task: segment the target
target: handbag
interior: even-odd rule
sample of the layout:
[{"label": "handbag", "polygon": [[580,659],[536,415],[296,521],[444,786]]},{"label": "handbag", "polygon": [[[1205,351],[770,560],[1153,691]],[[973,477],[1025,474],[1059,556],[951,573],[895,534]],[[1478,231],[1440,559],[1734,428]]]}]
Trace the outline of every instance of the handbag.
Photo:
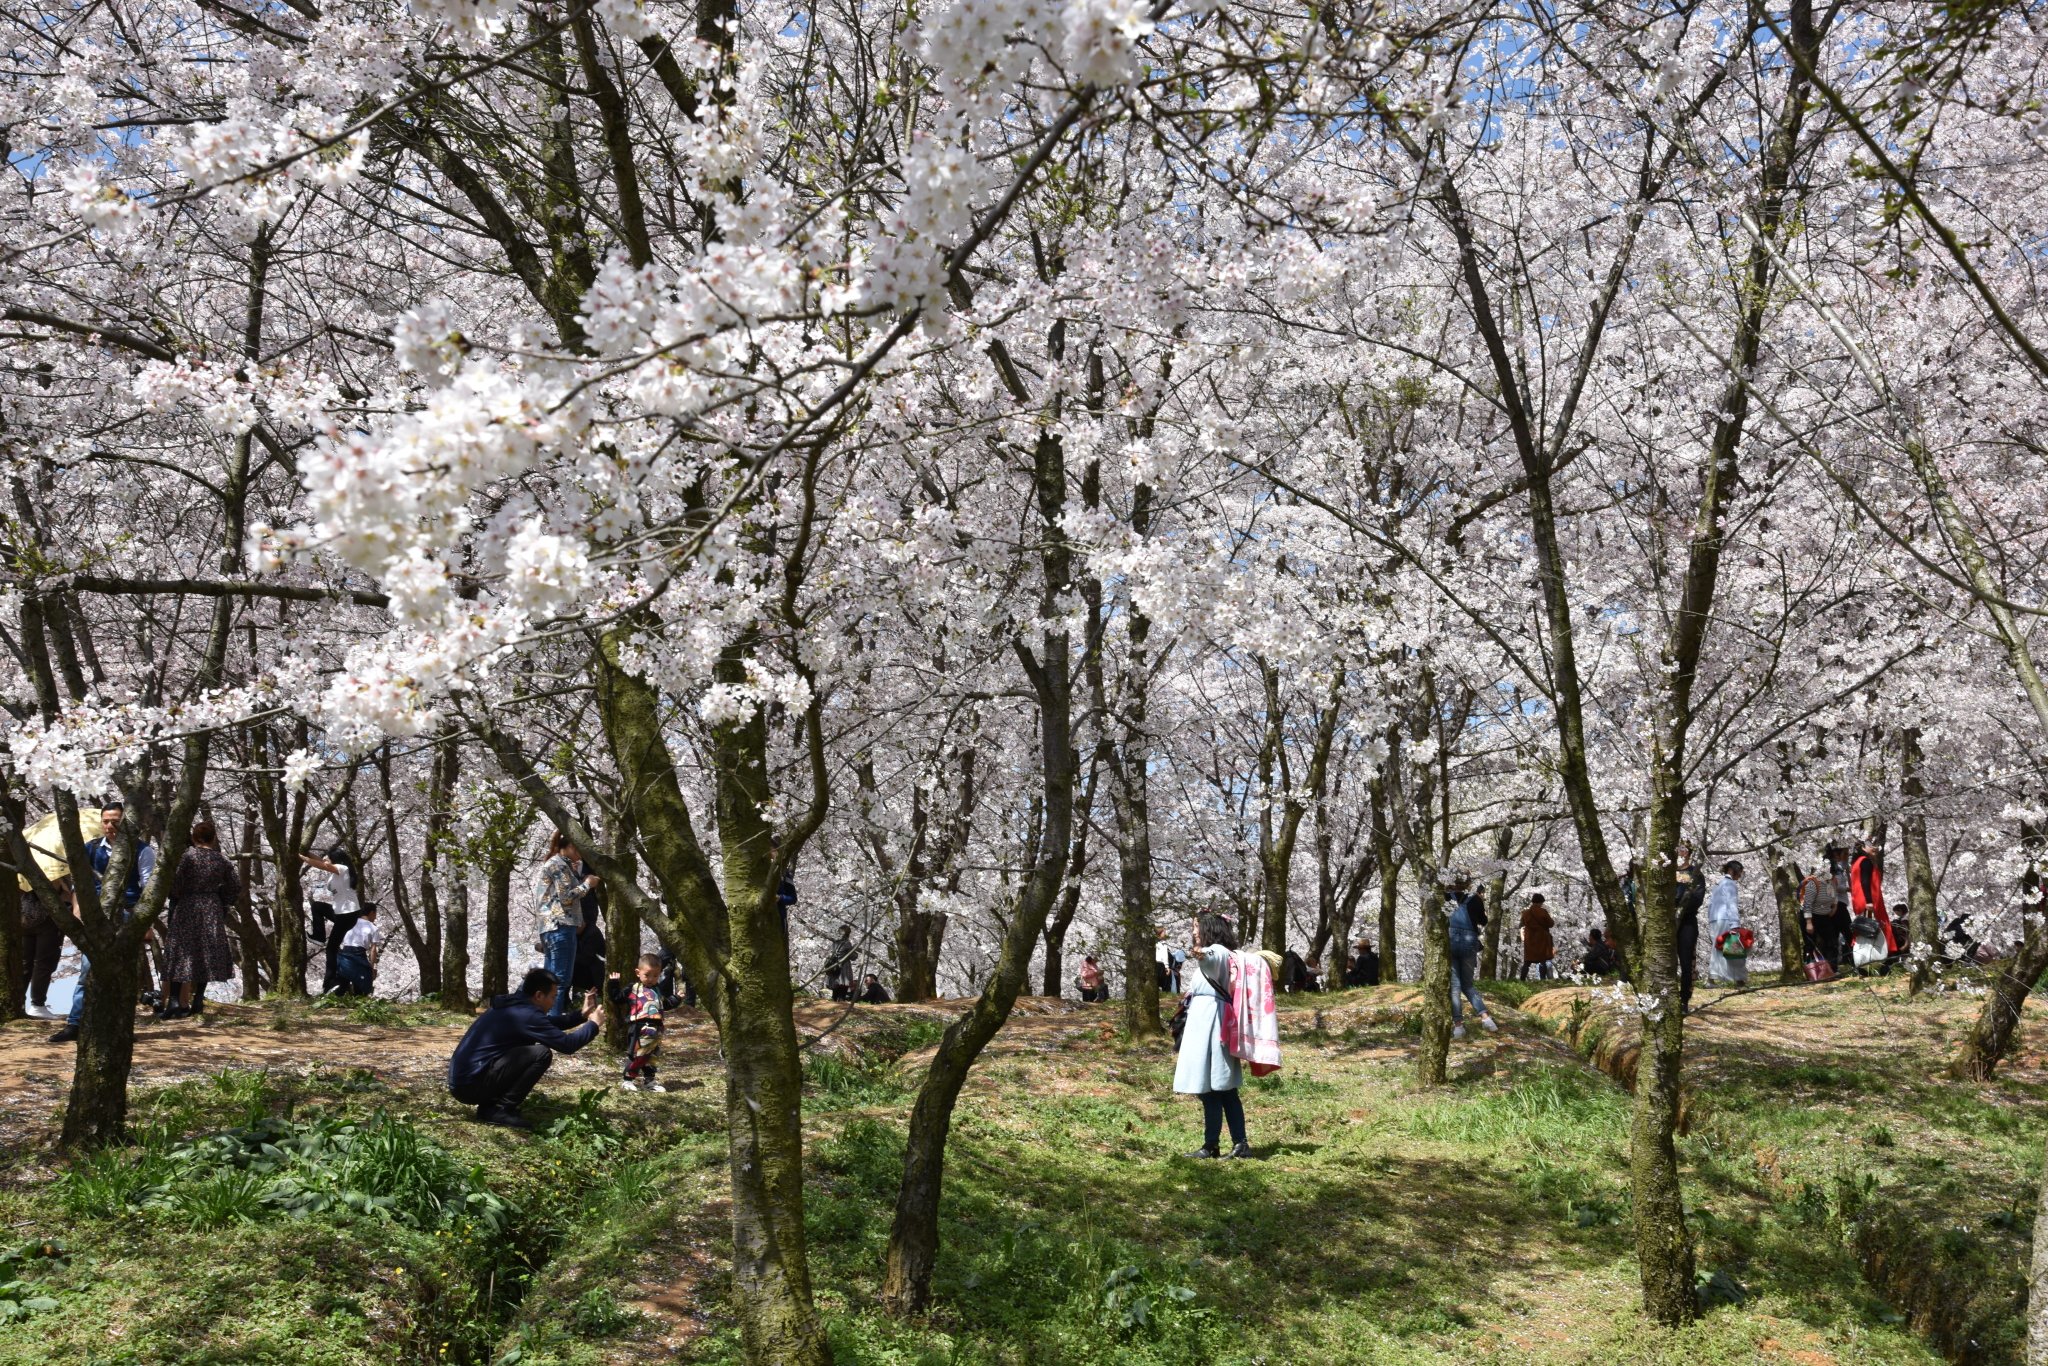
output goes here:
[{"label": "handbag", "polygon": [[1744,940],[1742,930],[1738,928],[1724,932],[1716,942],[1716,947],[1723,957],[1731,959],[1745,958],[1749,951],[1749,944]]},{"label": "handbag", "polygon": [[1809,981],[1817,983],[1833,980],[1836,975],[1833,965],[1823,956],[1817,953],[1809,955],[1804,965],[1804,972]]}]

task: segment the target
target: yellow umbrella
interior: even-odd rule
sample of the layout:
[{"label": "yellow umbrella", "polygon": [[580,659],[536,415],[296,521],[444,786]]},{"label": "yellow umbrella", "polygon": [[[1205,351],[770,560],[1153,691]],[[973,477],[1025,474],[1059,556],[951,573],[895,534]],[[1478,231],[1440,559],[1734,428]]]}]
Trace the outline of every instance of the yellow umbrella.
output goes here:
[{"label": "yellow umbrella", "polygon": [[[57,814],[53,812],[32,823],[24,830],[24,837],[38,866],[52,882],[68,877],[68,864]],[[87,839],[81,811],[76,822],[81,841]],[[26,876],[18,876],[19,888],[24,892],[32,890]]]}]

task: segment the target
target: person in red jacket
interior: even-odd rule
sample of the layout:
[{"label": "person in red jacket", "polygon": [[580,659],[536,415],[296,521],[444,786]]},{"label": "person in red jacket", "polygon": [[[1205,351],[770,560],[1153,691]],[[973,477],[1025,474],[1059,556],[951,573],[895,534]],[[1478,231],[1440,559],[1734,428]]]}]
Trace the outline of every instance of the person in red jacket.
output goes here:
[{"label": "person in red jacket", "polygon": [[1877,921],[1884,935],[1888,954],[1897,953],[1898,946],[1883,895],[1881,869],[1878,851],[1873,841],[1866,839],[1861,846],[1861,851],[1850,865],[1850,894],[1852,915],[1869,915]]}]

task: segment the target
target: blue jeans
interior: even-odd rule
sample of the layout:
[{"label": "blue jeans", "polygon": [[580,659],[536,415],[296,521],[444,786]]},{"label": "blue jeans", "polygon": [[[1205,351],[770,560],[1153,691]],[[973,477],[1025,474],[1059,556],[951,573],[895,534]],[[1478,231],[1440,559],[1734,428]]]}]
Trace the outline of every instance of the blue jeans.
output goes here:
[{"label": "blue jeans", "polygon": [[1451,955],[1452,981],[1451,1012],[1454,1024],[1460,1021],[1463,997],[1468,997],[1476,1015],[1483,1017],[1487,1015],[1487,1009],[1476,987],[1478,964],[1478,952],[1461,952],[1453,951]]},{"label": "blue jeans", "polygon": [[1233,1143],[1241,1145],[1247,1143],[1244,1113],[1240,1091],[1234,1088],[1226,1091],[1203,1092],[1200,1096],[1204,1111],[1204,1147],[1213,1152],[1220,1152],[1220,1140],[1224,1121],[1228,1121],[1229,1130]]},{"label": "blue jeans", "polygon": [[76,1028],[81,1025],[85,998],[85,993],[90,973],[90,961],[80,949],[81,966],[79,975],[74,987],[72,999],[66,1017],[67,1027]]},{"label": "blue jeans", "polygon": [[556,975],[560,984],[550,1017],[558,1021],[566,1018],[570,1006],[578,933],[576,928],[571,926],[558,926],[541,934],[544,967]]}]

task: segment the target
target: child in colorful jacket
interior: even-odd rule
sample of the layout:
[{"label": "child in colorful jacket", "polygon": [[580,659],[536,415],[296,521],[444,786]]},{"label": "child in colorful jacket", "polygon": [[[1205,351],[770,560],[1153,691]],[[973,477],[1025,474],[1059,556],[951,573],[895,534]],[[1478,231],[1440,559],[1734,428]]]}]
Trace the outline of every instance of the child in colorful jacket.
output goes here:
[{"label": "child in colorful jacket", "polygon": [[621,1085],[623,1089],[663,1092],[667,1089],[656,1080],[656,1061],[660,1051],[663,1028],[663,1002],[659,985],[663,969],[659,955],[647,954],[639,958],[635,971],[635,981],[629,985],[621,983],[619,973],[612,974],[611,999],[622,1006],[627,1020],[628,1039]]}]

